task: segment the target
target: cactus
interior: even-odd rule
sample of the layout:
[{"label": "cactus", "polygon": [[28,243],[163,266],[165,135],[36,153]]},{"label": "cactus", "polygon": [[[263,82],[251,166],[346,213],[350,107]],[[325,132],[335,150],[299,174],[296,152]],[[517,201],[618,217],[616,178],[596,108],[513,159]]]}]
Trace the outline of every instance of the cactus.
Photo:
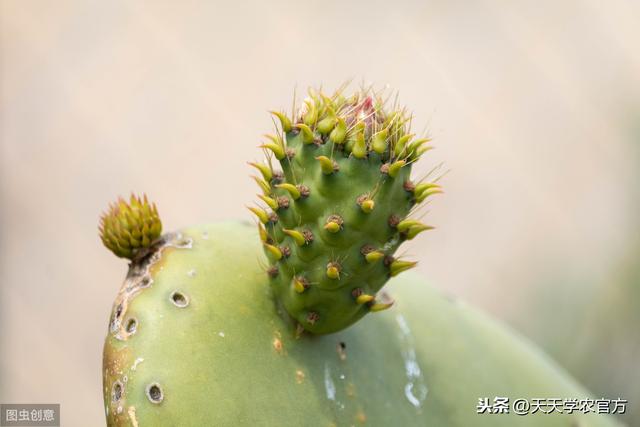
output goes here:
[{"label": "cactus", "polygon": [[[283,132],[263,145],[280,162],[282,172],[273,167],[274,160],[253,164],[260,172],[261,199],[269,208],[252,206],[260,227],[233,222],[194,227],[162,235],[157,209],[145,199],[120,200],[102,219],[100,230],[104,244],[118,256],[130,259],[129,271],[113,306],[103,357],[103,392],[108,426],[241,426],[245,425],[372,426],[452,426],[570,425],[615,426],[611,419],[584,414],[531,416],[475,414],[479,397],[585,397],[589,394],[529,343],[465,305],[442,297],[411,272],[397,276],[415,264],[392,257],[399,244],[430,228],[409,217],[416,205],[440,189],[433,183],[410,183],[410,166],[426,148],[408,137],[407,115],[401,111],[383,112],[382,103],[361,93],[348,99],[338,94],[330,98],[313,94],[295,119],[276,112]],[[382,297],[380,289],[389,279],[396,303],[390,311],[390,297]],[[355,324],[366,312],[383,312]]]},{"label": "cactus", "polygon": [[[274,293],[285,309],[305,330],[315,333],[330,333],[346,328],[368,313],[386,310],[394,303],[385,293],[378,293],[389,278],[415,266],[415,262],[394,258],[393,254],[400,244],[424,231],[432,228],[409,216],[427,197],[442,192],[438,183],[426,181],[415,183],[410,180],[411,165],[430,149],[429,138],[415,138],[410,129],[410,117],[404,109],[386,109],[384,100],[370,91],[364,90],[346,99],[340,90],[330,97],[311,91],[299,113],[292,119],[279,112],[274,112],[280,123],[280,131],[275,135],[267,135],[269,141],[262,146],[269,154],[267,164],[252,163],[263,177],[255,177],[263,193],[258,196],[266,207],[250,207],[260,222],[260,234],[270,263],[268,270]],[[272,167],[278,162],[282,170]]]}]

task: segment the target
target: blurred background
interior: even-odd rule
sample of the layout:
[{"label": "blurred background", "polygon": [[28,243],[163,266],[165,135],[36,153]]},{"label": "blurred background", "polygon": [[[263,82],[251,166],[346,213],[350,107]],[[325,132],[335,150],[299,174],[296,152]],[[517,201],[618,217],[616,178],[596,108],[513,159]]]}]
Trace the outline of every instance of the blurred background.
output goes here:
[{"label": "blurred background", "polygon": [[421,261],[420,270],[435,286],[498,317],[540,345],[598,397],[629,399],[629,415],[622,418],[630,425],[640,425],[640,3],[633,1],[342,1],[270,2],[138,1],[0,1],[0,403],[61,403],[64,426],[98,426],[104,423],[101,389],[101,352],[111,305],[126,271],[126,263],[103,249],[96,233],[99,213],[118,195],[144,191],[157,202],[167,230],[202,222],[251,217],[244,207],[257,192],[245,161],[260,159],[261,135],[273,128],[267,109],[289,109],[295,87],[301,95],[310,84],[331,91],[347,79],[397,90],[400,101],[415,112],[414,129],[428,131],[437,147],[418,166],[419,174],[444,161],[446,195],[436,200],[425,220],[438,229],[407,246],[406,251]]}]

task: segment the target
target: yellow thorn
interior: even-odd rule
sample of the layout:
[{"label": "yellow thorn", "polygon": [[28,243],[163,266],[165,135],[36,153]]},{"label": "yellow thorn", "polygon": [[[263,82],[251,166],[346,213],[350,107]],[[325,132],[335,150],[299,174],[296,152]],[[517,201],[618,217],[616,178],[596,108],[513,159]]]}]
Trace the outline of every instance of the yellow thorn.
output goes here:
[{"label": "yellow thorn", "polygon": [[320,166],[323,173],[323,174],[328,175],[332,174],[334,171],[334,165],[332,160],[325,156],[319,156],[314,158],[320,162]]},{"label": "yellow thorn", "polygon": [[303,143],[306,144],[310,144],[315,140],[313,132],[310,127],[305,124],[301,123],[295,125],[295,127],[299,129],[301,131]]},{"label": "yellow thorn", "polygon": [[414,195],[418,196],[419,195],[424,191],[431,188],[441,188],[440,185],[433,183],[429,183],[423,182],[416,185],[414,191]]},{"label": "yellow thorn", "polygon": [[277,247],[273,245],[267,243],[263,243],[268,252],[277,260],[278,260],[282,259],[283,255],[281,250]]},{"label": "yellow thorn", "polygon": [[337,233],[341,228],[340,224],[332,221],[325,224],[324,229],[332,233]]},{"label": "yellow thorn", "polygon": [[330,264],[327,268],[326,272],[327,276],[331,279],[339,279],[340,273],[339,269],[336,265]]},{"label": "yellow thorn", "polygon": [[404,150],[408,141],[415,135],[413,134],[407,134],[399,138],[395,145],[395,148],[394,153],[396,157],[400,156]]},{"label": "yellow thorn", "polygon": [[400,221],[396,227],[399,232],[403,232],[407,231],[410,227],[421,224],[419,221],[410,219],[407,219]]},{"label": "yellow thorn", "polygon": [[426,231],[434,229],[434,228],[435,227],[422,224],[418,224],[420,225],[415,225],[409,228],[406,235],[408,240],[411,240],[419,234],[424,231]]},{"label": "yellow thorn", "polygon": [[330,139],[333,143],[338,144],[342,144],[345,139],[347,131],[347,127],[346,123],[344,119],[339,117],[336,125],[330,134]]},{"label": "yellow thorn", "polygon": [[267,242],[267,241],[269,237],[267,232],[265,228],[262,224],[258,224],[260,239],[263,243]]},{"label": "yellow thorn", "polygon": [[305,290],[306,289],[303,282],[297,277],[294,277],[293,282],[293,286],[294,290],[298,293],[303,293]]},{"label": "yellow thorn", "polygon": [[300,189],[299,191],[298,188],[292,184],[288,183],[282,183],[275,186],[278,188],[286,190],[292,197],[295,201],[301,197]]},{"label": "yellow thorn", "polygon": [[393,302],[389,302],[391,303],[376,303],[370,306],[369,309],[372,312],[378,312],[383,311],[390,308],[393,304]]},{"label": "yellow thorn", "polygon": [[375,205],[374,201],[370,199],[366,199],[368,200],[364,200],[361,204],[361,208],[363,212],[368,213],[372,212],[373,208],[374,210]]},{"label": "yellow thorn", "polygon": [[317,120],[318,116],[318,112],[315,105],[315,102],[305,101],[307,105],[307,111],[303,119],[304,123],[309,127],[314,126]]},{"label": "yellow thorn", "polygon": [[420,203],[425,200],[428,196],[435,194],[440,194],[444,192],[439,188],[437,188],[433,187],[435,188],[430,188],[423,191],[420,195],[416,197],[416,202]]},{"label": "yellow thorn", "polygon": [[387,149],[387,145],[388,129],[386,128],[372,136],[372,150],[379,154],[383,154]]},{"label": "yellow thorn", "polygon": [[380,251],[374,251],[367,253],[365,256],[366,261],[369,263],[374,263],[378,261],[384,257],[384,253]]},{"label": "yellow thorn", "polygon": [[337,119],[334,114],[330,114],[329,116],[323,119],[319,122],[317,126],[317,130],[322,134],[325,135],[332,131],[337,123]]},{"label": "yellow thorn", "polygon": [[374,296],[366,294],[361,294],[363,295],[359,295],[356,299],[357,304],[361,305],[364,304],[368,303],[374,300],[375,298]]},{"label": "yellow thorn", "polygon": [[270,197],[263,195],[258,195],[258,197],[266,203],[271,209],[276,210],[279,208],[277,201]]},{"label": "yellow thorn", "polygon": [[262,209],[254,207],[248,207],[248,209],[256,215],[263,224],[268,222],[269,221],[269,217],[267,213],[267,212]]},{"label": "yellow thorn", "polygon": [[271,192],[271,187],[268,182],[255,176],[251,176],[260,187],[265,195],[269,195]]},{"label": "yellow thorn", "polygon": [[389,166],[388,175],[393,178],[395,178],[398,174],[402,167],[406,166],[406,161],[404,160],[398,160],[393,163]]},{"label": "yellow thorn", "polygon": [[390,275],[393,277],[399,274],[416,266],[417,262],[404,261],[400,260],[396,260],[391,263],[390,268]]},{"label": "yellow thorn", "polygon": [[285,152],[282,146],[276,144],[271,142],[267,143],[265,143],[259,146],[260,148],[267,149],[271,150],[274,154],[277,159],[281,160],[285,158]]},{"label": "yellow thorn", "polygon": [[280,121],[282,129],[285,133],[290,131],[292,127],[290,119],[284,114],[280,112],[274,111],[270,111],[270,113],[276,116]]},{"label": "yellow thorn", "polygon": [[262,163],[260,163],[248,162],[248,164],[254,167],[259,170],[263,177],[265,181],[270,182],[273,177],[272,171],[270,167],[269,166]]},{"label": "yellow thorn", "polygon": [[364,133],[364,129],[356,135],[354,144],[352,149],[352,153],[356,158],[361,159],[365,158],[367,154],[367,150]]},{"label": "yellow thorn", "polygon": [[289,236],[293,238],[298,246],[302,246],[306,244],[306,241],[303,235],[303,234],[298,231],[294,230],[283,229],[282,231]]}]

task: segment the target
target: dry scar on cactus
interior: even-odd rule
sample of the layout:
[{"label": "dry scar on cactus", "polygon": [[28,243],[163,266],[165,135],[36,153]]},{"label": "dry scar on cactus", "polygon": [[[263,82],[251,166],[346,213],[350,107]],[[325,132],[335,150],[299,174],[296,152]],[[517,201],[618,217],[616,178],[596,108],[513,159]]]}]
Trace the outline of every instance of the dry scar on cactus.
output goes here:
[{"label": "dry scar on cactus", "polygon": [[261,146],[266,154],[266,162],[250,162],[261,174],[253,177],[261,191],[258,205],[249,207],[259,221],[259,231],[270,265],[267,270],[275,294],[286,310],[304,329],[313,333],[324,334],[344,329],[368,313],[388,309],[394,301],[380,295],[380,290],[389,278],[415,266],[415,262],[393,257],[400,244],[432,228],[411,217],[416,207],[432,195],[443,192],[436,182],[415,182],[411,180],[411,166],[432,148],[429,137],[419,137],[410,132],[411,117],[405,109],[393,107],[372,90],[362,90],[347,98],[340,90],[329,96],[311,89],[302,106],[290,116],[278,111],[272,112],[279,123],[275,134],[265,136],[267,140]]}]

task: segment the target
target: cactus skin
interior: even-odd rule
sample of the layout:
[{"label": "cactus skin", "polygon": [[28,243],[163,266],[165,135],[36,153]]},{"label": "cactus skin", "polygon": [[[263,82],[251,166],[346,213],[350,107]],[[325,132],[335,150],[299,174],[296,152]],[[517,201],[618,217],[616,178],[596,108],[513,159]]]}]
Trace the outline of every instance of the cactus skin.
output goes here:
[{"label": "cactus skin", "polygon": [[[282,133],[267,136],[270,141],[261,146],[276,158],[265,164],[251,164],[262,173],[262,178],[254,177],[263,193],[258,197],[267,205],[263,208],[249,208],[258,216],[261,237],[270,265],[267,270],[274,293],[285,309],[305,330],[318,334],[331,333],[346,328],[371,311],[380,311],[390,307],[394,301],[383,293],[378,293],[389,278],[414,266],[415,262],[396,259],[392,256],[400,244],[422,232],[432,228],[408,217],[414,208],[429,196],[441,192],[440,186],[432,182],[414,183],[410,180],[411,166],[428,148],[428,138],[414,139],[409,128],[409,117],[404,110],[385,111],[384,102],[368,89],[347,98],[343,97],[340,90],[330,97],[311,92],[300,113],[292,120],[281,113],[275,113],[281,124]],[[279,161],[282,173],[270,166]]]},{"label": "cactus skin", "polygon": [[546,426],[616,426],[612,418],[592,414],[552,415],[476,415],[478,397],[508,396],[512,399],[540,397],[581,398],[588,394],[545,356],[527,342],[466,305],[447,300],[410,273],[390,280],[397,306],[336,334],[316,336],[306,333],[296,339],[295,324],[282,315],[271,297],[274,291],[259,264],[264,261],[254,227],[234,222],[190,228],[159,240],[144,258],[135,259],[115,303],[104,351],[104,394],[108,426],[361,426]]}]

